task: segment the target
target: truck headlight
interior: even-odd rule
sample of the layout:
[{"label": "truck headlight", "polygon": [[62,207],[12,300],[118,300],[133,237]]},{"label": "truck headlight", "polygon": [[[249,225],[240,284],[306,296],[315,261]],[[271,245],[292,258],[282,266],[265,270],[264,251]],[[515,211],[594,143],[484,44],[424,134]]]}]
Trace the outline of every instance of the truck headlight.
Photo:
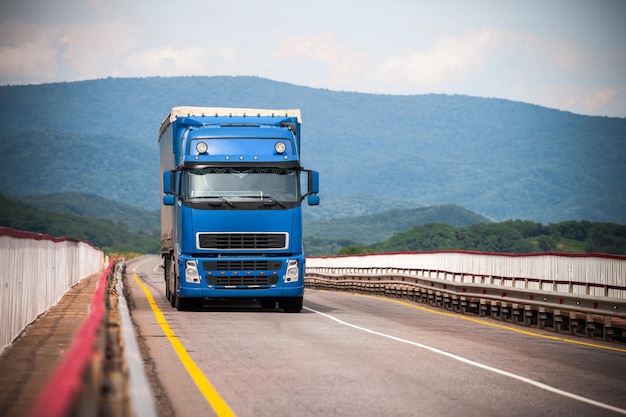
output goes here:
[{"label": "truck headlight", "polygon": [[187,282],[199,283],[200,279],[196,261],[194,260],[187,260],[186,263],[185,274],[185,278]]},{"label": "truck headlight", "polygon": [[207,143],[203,142],[198,142],[196,145],[196,150],[199,154],[203,154],[207,152],[208,148],[208,147]]},{"label": "truck headlight", "polygon": [[298,281],[299,277],[299,272],[298,261],[296,260],[289,260],[286,272],[285,281],[288,282],[294,282]]},{"label": "truck headlight", "polygon": [[286,149],[286,145],[284,142],[278,141],[280,142],[276,142],[275,146],[275,150],[278,154],[282,154]]}]

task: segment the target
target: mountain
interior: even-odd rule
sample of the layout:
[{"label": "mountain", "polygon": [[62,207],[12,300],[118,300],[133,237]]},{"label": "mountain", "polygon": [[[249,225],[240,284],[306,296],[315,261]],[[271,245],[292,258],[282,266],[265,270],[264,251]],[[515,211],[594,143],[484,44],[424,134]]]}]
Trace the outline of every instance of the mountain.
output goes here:
[{"label": "mountain", "polygon": [[160,212],[156,210],[147,210],[95,195],[85,194],[74,192],[56,193],[30,196],[17,198],[22,202],[36,208],[57,213],[66,213],[79,216],[94,217],[110,220],[119,226],[133,232],[141,231],[149,233],[160,229]]},{"label": "mountain", "polygon": [[315,219],[304,221],[304,236],[311,238],[316,238],[339,241],[348,237],[354,242],[365,243],[374,243],[384,241],[396,232],[404,232],[415,226],[433,223],[445,224],[451,226],[464,226],[479,223],[488,223],[492,221],[488,218],[458,206],[450,204],[446,205],[407,209],[393,209],[378,213],[358,216],[350,218],[332,219]]},{"label": "mountain", "polygon": [[80,82],[0,87],[0,184],[5,195],[18,196],[74,191],[105,197],[150,210],[158,209],[160,202],[157,144],[158,127],[173,105],[275,108],[301,108],[303,117],[303,165],[320,171],[322,206],[305,209],[307,218],[347,217],[383,211],[400,202],[410,207],[455,204],[497,220],[526,219],[545,223],[576,219],[626,224],[626,119],[584,116],[529,104],[493,98],[433,94],[401,96],[341,92],[297,86],[256,77],[157,77],[129,79],[112,78]]},{"label": "mountain", "polygon": [[[149,211],[97,196],[72,192],[23,197],[13,200],[0,195],[0,226],[85,240],[108,251],[157,252],[159,245],[159,226],[160,217],[158,211]],[[341,248],[351,245],[380,242],[390,237],[392,233],[406,231],[417,225],[434,223],[458,226],[490,221],[486,217],[454,205],[411,209],[394,209],[375,214],[363,215],[351,218],[304,220],[306,254],[326,255],[337,254]]]},{"label": "mountain", "polygon": [[124,253],[128,252],[139,253],[159,253],[159,234],[155,230],[151,234],[140,232],[127,231],[127,227],[112,220],[44,210],[31,206],[20,201],[10,199],[0,195],[0,226],[8,227],[13,229],[45,234],[57,237],[65,237],[87,241],[93,245],[102,249],[107,253]]},{"label": "mountain", "polygon": [[[452,205],[414,209],[395,209],[373,215],[361,216],[351,219],[314,220],[305,222],[304,248],[307,255],[334,255],[338,253],[360,253],[376,251],[413,251],[455,249],[513,253],[535,251],[548,251],[626,254],[626,226],[607,223],[592,223],[588,221],[569,221],[545,226],[539,223],[517,220],[498,223],[489,222],[483,217],[460,207]],[[155,220],[148,216],[147,227],[152,233],[130,231],[125,222],[142,211],[125,207],[114,201],[76,193],[43,196],[36,203],[50,205],[51,210],[40,209],[16,200],[12,200],[0,195],[0,226],[46,234],[59,237],[63,236],[87,241],[109,253],[123,254],[134,253],[159,253],[159,232],[153,228]],[[108,207],[111,211],[106,219],[94,217],[93,213],[103,213]],[[388,239],[363,246],[364,242],[368,242],[389,237],[389,230],[394,232]],[[68,211],[79,211],[81,215],[73,214]],[[353,241],[352,237],[358,238],[361,242]]]},{"label": "mountain", "polygon": [[486,252],[521,253],[543,252],[596,253],[626,255],[626,226],[609,223],[582,221],[568,221],[557,223],[552,223],[547,226],[529,221],[509,220],[504,222],[494,223],[480,223],[457,227],[444,224],[428,224],[416,226],[407,231],[395,234],[385,241],[361,247],[354,245],[342,249],[340,253],[395,252],[404,251],[462,250]]},{"label": "mountain", "polygon": [[305,220],[312,219],[331,219],[355,217],[382,212],[392,209],[410,209],[423,206],[418,200],[412,199],[399,199],[389,198],[382,196],[376,196],[360,192],[353,192],[335,196],[325,196],[323,204],[313,207],[303,206],[303,217]]}]

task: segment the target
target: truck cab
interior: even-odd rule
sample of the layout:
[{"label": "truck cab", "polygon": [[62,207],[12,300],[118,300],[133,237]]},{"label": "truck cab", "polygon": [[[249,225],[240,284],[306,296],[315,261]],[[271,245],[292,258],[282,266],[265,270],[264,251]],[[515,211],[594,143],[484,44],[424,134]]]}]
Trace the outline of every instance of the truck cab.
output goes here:
[{"label": "truck cab", "polygon": [[233,109],[193,107],[174,107],[162,124],[159,137],[162,180],[161,240],[166,296],[178,310],[196,309],[207,299],[257,299],[263,308],[279,307],[288,312],[301,312],[304,292],[304,257],[302,239],[302,204],[319,205],[319,182],[317,172],[304,169],[300,163],[300,138],[301,118],[299,110]]}]

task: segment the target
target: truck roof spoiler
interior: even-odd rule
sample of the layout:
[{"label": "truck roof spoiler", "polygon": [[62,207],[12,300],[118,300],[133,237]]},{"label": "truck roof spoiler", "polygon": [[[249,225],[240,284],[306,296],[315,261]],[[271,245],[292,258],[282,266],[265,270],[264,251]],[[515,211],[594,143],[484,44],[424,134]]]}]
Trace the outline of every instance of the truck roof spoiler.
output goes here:
[{"label": "truck roof spoiler", "polygon": [[292,117],[296,117],[299,123],[302,123],[301,114],[299,109],[263,109],[241,108],[200,107],[190,106],[178,106],[172,108],[169,114],[162,123],[173,123],[178,117],[193,116],[247,116],[252,117],[259,116],[281,117],[279,116]]}]

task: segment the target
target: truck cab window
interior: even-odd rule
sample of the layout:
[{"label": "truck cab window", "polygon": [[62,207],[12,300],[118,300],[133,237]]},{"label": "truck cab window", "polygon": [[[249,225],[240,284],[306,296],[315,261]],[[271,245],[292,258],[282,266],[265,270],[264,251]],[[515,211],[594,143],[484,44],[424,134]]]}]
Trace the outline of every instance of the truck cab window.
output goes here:
[{"label": "truck cab window", "polygon": [[234,203],[254,201],[260,199],[274,199],[280,202],[299,202],[299,189],[298,185],[299,177],[297,169],[287,168],[253,167],[240,168],[235,167],[209,167],[211,168],[191,169],[186,171],[188,180],[188,202],[198,202],[206,199],[225,198]]}]

